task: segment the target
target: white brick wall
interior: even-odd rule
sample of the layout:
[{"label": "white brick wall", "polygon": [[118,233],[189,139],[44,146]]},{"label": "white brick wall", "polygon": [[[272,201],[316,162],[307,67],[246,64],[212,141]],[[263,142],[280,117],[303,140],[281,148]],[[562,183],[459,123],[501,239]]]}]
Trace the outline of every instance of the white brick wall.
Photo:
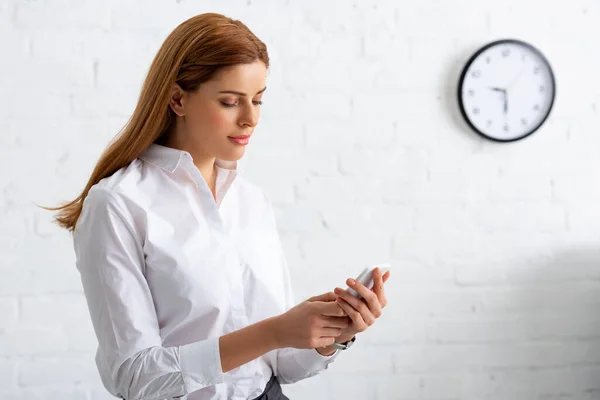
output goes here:
[{"label": "white brick wall", "polygon": [[[284,388],[291,399],[600,400],[600,156],[600,50],[600,5],[595,1],[507,0],[493,3],[475,0],[365,1],[149,1],[0,0],[0,252],[0,399],[40,399],[103,400],[111,398],[102,388],[94,364],[95,339],[75,266],[70,236],[49,223],[50,216],[31,203],[51,204],[72,197],[80,191],[102,149],[127,120],[152,57],[168,33],[181,21],[200,12],[216,11],[244,20],[269,46],[272,64],[261,124],[242,164],[246,174],[272,195],[299,299],[331,289],[372,262],[389,261],[395,265],[387,291],[390,301],[383,318],[323,375]],[[524,141],[502,145],[485,141],[468,131],[457,110],[455,92],[460,68],[473,51],[488,42],[503,37],[521,38],[539,47],[553,64],[558,86],[555,107],[544,128]]]}]

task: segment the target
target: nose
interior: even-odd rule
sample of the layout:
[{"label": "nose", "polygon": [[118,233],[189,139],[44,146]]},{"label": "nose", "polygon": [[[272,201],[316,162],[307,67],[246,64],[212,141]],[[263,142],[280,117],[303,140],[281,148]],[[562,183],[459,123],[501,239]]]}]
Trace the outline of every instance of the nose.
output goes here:
[{"label": "nose", "polygon": [[243,127],[255,127],[258,122],[260,111],[260,107],[252,104],[246,107],[245,107],[243,112],[240,116],[239,124]]}]

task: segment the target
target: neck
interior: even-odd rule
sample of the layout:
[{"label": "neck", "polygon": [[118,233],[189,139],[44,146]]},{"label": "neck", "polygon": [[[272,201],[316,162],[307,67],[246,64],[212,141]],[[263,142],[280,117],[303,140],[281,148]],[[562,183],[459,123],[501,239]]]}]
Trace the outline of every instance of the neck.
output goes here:
[{"label": "neck", "polygon": [[183,135],[179,135],[174,131],[165,142],[164,145],[168,147],[186,151],[191,154],[194,164],[203,176],[214,195],[217,175],[217,169],[215,164],[216,158],[206,155],[198,145],[182,139]]}]

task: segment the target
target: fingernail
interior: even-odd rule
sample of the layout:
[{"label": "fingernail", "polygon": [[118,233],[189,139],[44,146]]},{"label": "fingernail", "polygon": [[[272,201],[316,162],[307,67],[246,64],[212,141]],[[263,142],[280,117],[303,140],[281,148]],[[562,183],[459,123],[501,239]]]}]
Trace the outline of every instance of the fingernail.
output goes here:
[{"label": "fingernail", "polygon": [[341,289],[339,288],[335,288],[334,291],[334,293],[339,294],[341,291]]},{"label": "fingernail", "polygon": [[350,286],[354,286],[356,282],[355,283],[354,279],[349,279],[348,282]]}]

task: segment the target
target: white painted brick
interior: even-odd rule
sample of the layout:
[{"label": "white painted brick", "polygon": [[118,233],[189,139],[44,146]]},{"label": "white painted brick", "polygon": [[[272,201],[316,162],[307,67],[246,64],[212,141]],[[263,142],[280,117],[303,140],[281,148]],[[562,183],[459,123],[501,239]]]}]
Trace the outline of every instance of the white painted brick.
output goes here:
[{"label": "white painted brick", "polygon": [[471,373],[465,375],[464,383],[466,392],[465,399],[474,400],[484,398],[498,400],[507,398],[525,400],[532,397],[531,393],[535,393],[534,384],[535,372],[527,370],[517,370],[513,371],[507,370],[484,370]]},{"label": "white painted brick", "polygon": [[108,392],[105,388],[102,387],[92,388],[89,399],[92,400],[114,400],[114,396]]},{"label": "white painted brick", "polygon": [[89,319],[80,321],[75,325],[66,326],[62,330],[64,335],[68,343],[68,352],[95,353],[98,344],[91,321]]},{"label": "white painted brick", "polygon": [[591,256],[587,263],[578,264],[574,263],[570,265],[546,265],[542,267],[534,268],[509,268],[506,272],[507,280],[514,285],[528,285],[548,283],[563,283],[592,280],[600,279],[600,266],[594,264]]},{"label": "white painted brick", "polygon": [[471,267],[458,267],[455,271],[455,280],[457,285],[462,286],[472,286],[495,285],[504,285],[508,283],[508,280],[506,276],[506,272],[501,269],[497,268]]},{"label": "white painted brick", "polygon": [[435,327],[433,338],[441,343],[487,343],[510,342],[518,342],[528,340],[534,336],[532,332],[534,330],[532,326],[519,320],[493,321],[480,321],[465,320],[467,321],[445,322],[438,322]]},{"label": "white painted brick", "polygon": [[[363,38],[363,56],[370,61],[378,60],[382,64],[392,63],[399,61],[407,60],[410,56],[409,43],[408,36],[402,32],[395,32],[389,29],[379,29],[374,32],[366,32]],[[375,68],[380,64],[372,63]]]},{"label": "white painted brick", "polygon": [[[17,34],[7,21],[3,22],[3,18],[9,19],[8,15],[11,11],[7,4],[2,5],[0,2],[0,47],[13,57],[17,57],[22,60],[27,58],[31,54],[32,40],[30,34]],[[9,64],[11,59],[4,58],[0,63],[1,64]]]},{"label": "white painted brick", "polygon": [[371,379],[373,380],[371,381],[376,390],[376,399],[385,399],[408,400],[420,398],[421,386],[421,380],[418,376],[404,375],[386,375]]},{"label": "white painted brick", "polygon": [[63,333],[57,330],[28,328],[30,329],[10,329],[0,333],[0,356],[29,355],[55,355],[64,352],[67,348],[67,339]]},{"label": "white painted brick", "polygon": [[339,363],[331,364],[330,368],[339,374],[353,377],[368,376],[375,376],[379,374],[385,374],[392,370],[392,355],[383,348],[373,347],[363,344],[364,345],[354,347],[352,352],[343,355],[345,359],[343,363]]},{"label": "white painted brick", "polygon": [[419,316],[401,313],[396,306],[398,303],[396,299],[391,299],[387,307],[383,310],[383,314],[377,321],[377,322],[366,331],[361,334],[360,341],[371,346],[379,351],[402,343],[403,345],[412,344],[424,344],[431,341],[432,337],[431,333],[433,329],[434,323],[431,318],[420,318]]},{"label": "white painted brick", "polygon": [[[17,390],[17,364],[15,360],[11,358],[6,358],[2,357],[0,360],[0,395],[2,392],[2,390]],[[2,396],[1,398],[7,398]]]},{"label": "white painted brick", "polygon": [[[50,93],[41,92],[33,98],[28,94],[22,92],[14,91],[10,97],[4,95],[0,101],[1,112],[0,110],[0,117],[5,118],[26,118],[31,117],[31,108],[39,110],[39,117],[60,117],[67,118],[71,112],[69,96],[64,94]],[[8,74],[14,74],[14,71],[3,70]],[[1,65],[0,71],[4,69]]]},{"label": "white painted brick", "polygon": [[[59,0],[51,3],[25,2],[16,5],[14,20],[16,27],[26,30],[41,29],[61,29],[65,27],[75,27],[82,30],[91,29],[109,29],[111,21],[110,16],[110,8],[103,4],[86,1],[82,2],[71,0]],[[52,15],[51,19],[48,15]]]},{"label": "white painted brick", "polygon": [[492,368],[515,369],[537,367],[558,367],[566,364],[577,363],[598,363],[599,356],[597,352],[590,352],[590,348],[597,348],[597,341],[591,347],[589,343],[509,344],[487,344],[412,346],[410,348],[396,349],[392,350],[397,371],[410,371],[414,372],[431,371],[442,371],[446,372],[458,369]]},{"label": "white painted brick", "polygon": [[393,122],[379,119],[374,117],[365,116],[358,118],[354,117],[347,119],[331,119],[311,120],[306,122],[306,145],[308,153],[315,151],[322,150],[328,152],[333,159],[332,154],[349,149],[354,149],[358,147],[365,149],[373,149],[381,151],[402,142],[399,139]]},{"label": "white painted brick", "polygon": [[114,91],[116,87],[120,90],[126,90],[131,93],[136,95],[140,93],[143,83],[149,70],[152,57],[148,56],[145,57],[128,55],[126,56],[99,61],[95,67],[95,87],[101,90],[110,91]]},{"label": "white painted brick", "polygon": [[21,321],[25,324],[32,326],[51,327],[63,326],[68,327],[72,324],[85,319],[89,319],[89,313],[83,292],[74,294],[56,294],[48,296],[22,297],[21,302],[22,308]]},{"label": "white painted brick", "polygon": [[[159,31],[171,30],[185,19],[190,17],[194,14],[210,11],[196,8],[194,13],[181,18],[175,19],[176,15],[172,7],[164,3],[157,3],[150,7],[144,7],[144,3],[139,1],[134,1],[125,3],[116,3],[109,8],[110,12],[111,29],[121,32],[141,31],[144,32],[148,31],[152,32]],[[157,14],[164,18],[156,18]]]},{"label": "white painted brick", "polygon": [[[5,276],[0,284],[0,294],[7,295],[58,293],[68,291],[81,291],[81,284],[79,275],[75,268],[69,269],[57,267],[39,260],[39,256],[33,256],[38,263],[35,269],[24,267],[16,267],[11,269],[9,274]],[[27,265],[28,263],[22,259],[15,262],[15,264]]]},{"label": "white painted brick", "polygon": [[536,371],[534,382],[536,389],[539,395],[543,396],[547,396],[547,398],[553,398],[550,396],[555,396],[555,398],[559,398],[559,396],[566,396],[579,390],[579,388],[575,387],[573,383],[572,372],[567,369],[551,369],[547,370]]},{"label": "white painted brick", "polygon": [[421,388],[421,398],[426,399],[461,399],[463,396],[463,378],[461,374],[448,374],[443,376],[438,376],[426,377],[422,379]]},{"label": "white painted brick", "polygon": [[[9,329],[15,326],[17,322],[18,314],[18,307],[17,300],[13,298],[0,298],[0,314],[2,317],[0,320],[0,332],[4,330]],[[5,269],[0,269],[0,272],[2,273],[3,279],[9,271]],[[2,344],[0,341],[0,347]]]},{"label": "white painted brick", "polygon": [[[334,235],[327,233],[312,233],[301,242],[301,248],[306,260],[317,265],[346,265],[351,266],[351,276],[357,275],[368,265],[381,262],[390,258],[390,241],[389,236],[384,233],[375,231],[353,230],[354,231],[339,232]],[[360,245],[353,244],[356,239]]]},{"label": "white painted brick", "polygon": [[137,94],[132,91],[123,94],[107,88],[102,90],[84,91],[79,92],[71,96],[72,113],[75,117],[84,118],[113,117],[127,117],[132,113],[135,108],[135,104],[137,100]]},{"label": "white painted brick", "polygon": [[0,21],[2,24],[2,26],[7,26],[10,24],[12,15],[13,15],[14,6],[14,2],[10,2],[9,0],[0,0]]},{"label": "white painted brick", "polygon": [[544,288],[530,287],[524,288],[489,290],[483,293],[483,305],[486,312],[521,312],[530,313],[534,311],[539,314],[550,315],[561,315],[564,317],[576,312],[589,312],[597,308],[600,302],[600,298],[598,295],[598,289],[572,286],[570,287],[563,287],[558,286]]},{"label": "white painted brick", "polygon": [[528,323],[532,328],[532,336],[536,339],[546,340],[565,339],[577,340],[582,339],[597,339],[600,335],[599,331],[600,325],[600,319],[592,311],[582,312],[567,316],[540,318],[536,318],[532,321]]},{"label": "white painted brick", "polygon": [[320,215],[316,210],[308,208],[304,208],[297,206],[285,206],[284,208],[276,207],[275,212],[280,234],[289,233],[295,234],[298,233],[309,233],[318,230],[323,229],[323,220]]},{"label": "white painted brick", "polygon": [[288,398],[308,398],[306,399],[323,397],[326,398],[331,398],[329,380],[327,374],[320,374],[308,379],[299,381],[291,385],[282,385],[282,391]]},{"label": "white painted brick", "polygon": [[0,389],[0,398],[14,400],[39,400],[54,399],[77,400],[88,400],[87,394],[85,390],[80,388],[61,388],[47,387],[49,388],[29,389],[7,391]]},{"label": "white painted brick", "polygon": [[251,144],[248,148],[248,153],[252,152],[257,149],[268,149],[273,153],[284,150],[297,149],[296,152],[304,154],[302,148],[304,145],[304,132],[303,125],[298,123],[292,123],[275,115],[268,115],[269,111],[273,109],[270,105],[272,98],[270,95],[270,86],[263,96],[263,108],[261,111],[261,118],[259,124],[255,129],[251,140]]},{"label": "white painted brick", "polygon": [[98,372],[93,360],[93,354],[89,354],[78,356],[70,356],[38,358],[32,361],[25,361],[20,364],[18,383],[24,388],[34,388],[49,385],[61,385],[64,387],[74,387],[75,385],[84,384],[97,383],[99,379]]},{"label": "white painted brick", "polygon": [[[376,386],[374,385],[371,377],[362,375],[350,376],[346,375],[335,375],[329,379],[328,383],[330,387],[330,397],[327,398],[338,400],[368,398],[375,398],[376,394]],[[348,384],[349,380],[351,380],[352,384]],[[373,361],[374,363],[378,363],[380,361]],[[355,365],[357,365],[357,361],[355,361]]]},{"label": "white painted brick", "polygon": [[311,30],[301,30],[297,32],[288,32],[277,35],[273,35],[268,46],[269,51],[274,50],[278,52],[280,56],[291,61],[314,60],[332,58],[353,59],[359,57],[361,52],[361,41],[359,36],[355,36],[350,40],[346,34],[329,34],[315,35]]},{"label": "white painted brick", "polygon": [[575,388],[577,388],[579,392],[590,392],[594,391],[596,392],[600,391],[600,365],[594,365],[590,366],[573,366],[572,369],[573,384]]},{"label": "white painted brick", "polygon": [[381,205],[366,205],[347,203],[339,204],[324,204],[320,208],[320,213],[322,216],[323,225],[330,231],[344,231],[348,229],[371,229],[380,232],[387,232],[395,234],[400,232],[411,233],[413,230],[414,210],[409,207]]},{"label": "white painted brick", "polygon": [[54,31],[34,31],[30,32],[31,50],[33,57],[67,60],[89,60],[108,61],[123,58],[129,58],[133,55],[137,55],[145,59],[152,58],[159,48],[162,35],[152,32],[113,31],[97,30],[85,30],[64,27],[60,30]]},{"label": "white painted brick", "polygon": [[[65,104],[64,98],[68,99],[68,91],[93,87],[93,63],[79,60],[71,60],[67,61],[58,59],[25,57],[21,58],[15,57],[8,63],[0,63],[0,72],[6,76],[11,76],[11,80],[4,80],[1,86],[11,90],[11,100],[17,103],[12,107],[21,109],[20,114],[13,110],[12,114],[16,116],[31,115],[31,111],[25,114],[34,105],[39,116],[52,116],[55,111],[64,109],[55,103]],[[35,86],[38,91],[37,96],[33,96],[22,89],[31,85],[32,76],[37,77]],[[64,116],[59,113],[58,117]],[[28,107],[24,107],[26,103]]]},{"label": "white painted brick", "polygon": [[[402,289],[404,290],[392,290],[394,284],[390,281],[387,285],[386,296],[389,299],[390,309],[394,309],[393,314],[399,316],[425,316],[433,318],[461,317],[474,316],[481,314],[483,308],[481,295],[476,293],[452,292],[448,290],[437,290],[434,292],[425,288],[418,290]],[[400,280],[401,276],[395,279]]]}]

